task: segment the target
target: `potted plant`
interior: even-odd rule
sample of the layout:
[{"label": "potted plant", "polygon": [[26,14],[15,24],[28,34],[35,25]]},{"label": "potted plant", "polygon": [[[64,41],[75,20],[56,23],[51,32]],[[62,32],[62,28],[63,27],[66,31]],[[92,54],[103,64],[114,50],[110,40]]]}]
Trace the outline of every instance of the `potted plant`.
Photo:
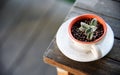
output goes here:
[{"label": "potted plant", "polygon": [[68,31],[69,37],[73,42],[79,46],[85,46],[86,49],[88,45],[91,51],[95,56],[95,57],[100,58],[101,54],[100,56],[100,49],[94,45],[96,44],[102,40],[106,34],[107,28],[105,21],[100,17],[94,14],[85,14],[81,15],[77,17],[72,20],[68,27]]}]

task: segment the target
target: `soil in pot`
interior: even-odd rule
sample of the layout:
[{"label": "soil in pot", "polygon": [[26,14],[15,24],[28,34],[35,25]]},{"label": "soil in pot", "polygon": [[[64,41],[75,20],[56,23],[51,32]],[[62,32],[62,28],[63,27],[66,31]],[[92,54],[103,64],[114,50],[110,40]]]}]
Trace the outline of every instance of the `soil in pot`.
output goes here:
[{"label": "soil in pot", "polygon": [[90,23],[92,19],[82,19],[84,20],[77,21],[72,27],[71,32],[74,38],[81,41],[87,42],[91,42],[97,39],[103,35],[104,31],[103,27],[98,21],[97,26],[97,28],[95,32],[93,34],[93,38],[90,40],[87,39],[87,37],[84,32],[80,31],[79,29],[81,25],[79,24],[82,22],[84,22],[88,24]]}]

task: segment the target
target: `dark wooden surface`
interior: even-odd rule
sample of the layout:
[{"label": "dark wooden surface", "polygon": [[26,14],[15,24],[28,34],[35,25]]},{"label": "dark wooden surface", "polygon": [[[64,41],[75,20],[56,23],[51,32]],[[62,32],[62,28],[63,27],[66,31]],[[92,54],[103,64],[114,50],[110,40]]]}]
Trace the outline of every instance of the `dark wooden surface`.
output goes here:
[{"label": "dark wooden surface", "polygon": [[86,75],[120,75],[120,24],[120,13],[119,15],[120,9],[120,2],[115,0],[94,0],[90,1],[82,0],[77,0],[71,9],[67,16],[65,20],[67,20],[72,17],[86,13],[92,13],[96,14],[100,16],[110,25],[113,30],[115,36],[114,39],[115,40],[114,43],[113,47],[109,54],[107,55],[103,58],[99,60],[91,62],[84,63],[82,62],[77,62],[70,59],[66,57],[61,53],[56,44],[56,39],[54,38],[51,43],[47,50],[46,51],[44,55],[44,61],[49,64],[54,65],[54,66],[62,68],[74,74],[79,75],[81,74]]},{"label": "dark wooden surface", "polygon": [[[43,55],[45,50],[48,46],[57,30],[63,21],[69,10],[72,5],[72,4],[65,3],[63,2],[59,2],[56,0],[0,0],[0,75],[55,75],[57,74],[56,69],[56,68],[44,63],[43,60]],[[64,10],[63,8],[64,6]]]}]

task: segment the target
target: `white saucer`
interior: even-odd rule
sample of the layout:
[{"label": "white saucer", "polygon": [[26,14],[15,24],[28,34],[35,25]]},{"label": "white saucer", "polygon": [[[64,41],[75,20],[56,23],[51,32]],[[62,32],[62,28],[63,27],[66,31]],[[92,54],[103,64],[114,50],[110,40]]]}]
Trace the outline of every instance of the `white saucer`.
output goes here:
[{"label": "white saucer", "polygon": [[[88,62],[93,61],[98,59],[96,58],[95,58],[91,52],[86,54],[87,53],[81,52],[77,49],[79,48],[74,47],[74,46],[71,41],[72,40],[69,40],[67,31],[69,30],[67,30],[69,23],[75,18],[72,18],[68,20],[62,24],[58,31],[56,35],[56,39],[57,45],[61,52],[67,57],[73,60],[81,62]],[[97,44],[97,45],[102,51],[101,50],[102,54],[102,57],[101,58],[105,56],[107,53],[108,55],[108,51],[109,53],[113,45],[114,41],[114,35],[112,30],[110,26],[107,24],[108,30],[107,28],[107,32],[105,38],[102,43]]]}]

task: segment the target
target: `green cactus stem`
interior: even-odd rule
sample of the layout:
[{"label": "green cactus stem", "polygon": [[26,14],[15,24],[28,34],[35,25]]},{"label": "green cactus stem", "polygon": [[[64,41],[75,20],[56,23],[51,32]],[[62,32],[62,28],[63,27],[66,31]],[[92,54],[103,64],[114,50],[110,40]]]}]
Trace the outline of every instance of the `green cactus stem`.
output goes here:
[{"label": "green cactus stem", "polygon": [[96,28],[97,24],[97,19],[95,18],[93,18],[90,23],[91,24],[86,24],[85,22],[81,22],[81,25],[79,29],[80,31],[85,32],[85,36],[86,35],[88,40],[91,40],[93,37],[93,33],[96,31],[97,27]]}]

